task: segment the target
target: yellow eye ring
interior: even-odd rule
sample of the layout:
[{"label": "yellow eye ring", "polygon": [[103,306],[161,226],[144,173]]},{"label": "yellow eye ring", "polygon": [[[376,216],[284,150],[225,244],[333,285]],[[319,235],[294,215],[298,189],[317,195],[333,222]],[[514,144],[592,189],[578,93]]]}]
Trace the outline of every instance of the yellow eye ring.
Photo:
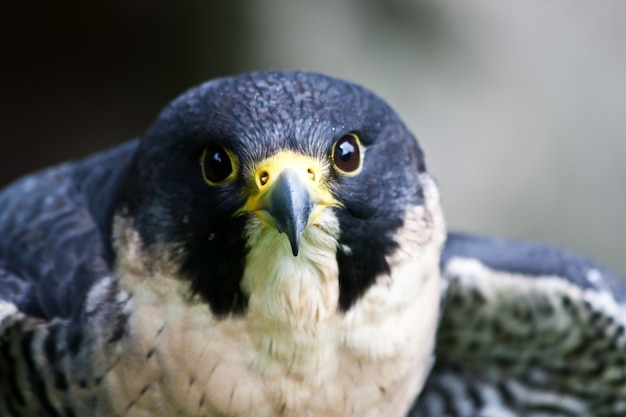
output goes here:
[{"label": "yellow eye ring", "polygon": [[236,174],[238,166],[237,159],[233,152],[229,149],[215,143],[211,143],[204,148],[201,159],[201,165],[203,177],[206,183],[212,186],[219,186],[232,179]]},{"label": "yellow eye ring", "polygon": [[353,133],[348,133],[339,138],[333,145],[331,152],[331,160],[334,167],[337,171],[344,175],[350,176],[354,176],[359,174],[362,168],[363,156],[364,153],[358,136]]}]

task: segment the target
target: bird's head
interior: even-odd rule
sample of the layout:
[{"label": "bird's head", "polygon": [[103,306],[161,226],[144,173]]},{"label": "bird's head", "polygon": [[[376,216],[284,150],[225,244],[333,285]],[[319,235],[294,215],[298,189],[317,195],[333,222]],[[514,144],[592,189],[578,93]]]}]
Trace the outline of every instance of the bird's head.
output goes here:
[{"label": "bird's head", "polygon": [[[166,257],[178,277],[189,282],[191,291],[209,304],[214,313],[220,315],[245,311],[254,293],[279,285],[271,280],[298,281],[300,270],[311,269],[329,282],[326,296],[338,311],[349,309],[381,275],[389,271],[389,257],[398,250],[397,232],[405,226],[408,209],[423,206],[425,169],[422,153],[415,139],[392,109],[372,93],[356,85],[326,76],[302,72],[261,72],[210,81],[185,93],[168,106],[141,139],[134,163],[118,200],[117,218],[137,232],[143,258]],[[298,287],[307,292],[307,285],[319,286],[314,282]]]}]

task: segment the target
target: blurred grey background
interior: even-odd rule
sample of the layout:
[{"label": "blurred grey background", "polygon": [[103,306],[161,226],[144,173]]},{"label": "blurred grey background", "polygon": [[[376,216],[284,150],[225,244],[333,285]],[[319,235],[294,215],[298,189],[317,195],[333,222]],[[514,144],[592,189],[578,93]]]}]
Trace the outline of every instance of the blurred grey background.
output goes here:
[{"label": "blurred grey background", "polygon": [[345,1],[283,1],[273,0],[216,2],[198,1],[52,2],[10,0],[0,5],[0,186],[29,171],[70,158],[77,158],[140,134],[168,101],[190,86],[216,76],[269,68],[297,68],[323,72],[363,84],[388,100],[416,134],[426,152],[429,170],[439,179],[450,228],[557,244],[596,259],[626,277],[626,2],[619,0],[592,2],[580,0],[527,0],[521,3],[492,0],[453,1],[385,0]]}]

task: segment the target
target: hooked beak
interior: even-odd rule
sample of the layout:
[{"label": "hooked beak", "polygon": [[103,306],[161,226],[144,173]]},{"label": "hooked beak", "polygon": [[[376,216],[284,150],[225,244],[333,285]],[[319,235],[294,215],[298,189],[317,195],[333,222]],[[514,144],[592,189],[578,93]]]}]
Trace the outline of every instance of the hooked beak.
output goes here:
[{"label": "hooked beak", "polygon": [[287,169],[281,173],[273,186],[267,193],[267,211],[274,218],[277,230],[282,233],[286,234],[290,242],[293,255],[298,256],[300,238],[308,222],[314,203],[306,186],[302,184],[296,173],[292,169]]},{"label": "hooked beak", "polygon": [[342,206],[320,182],[324,169],[319,162],[312,158],[290,152],[282,152],[261,163],[254,174],[257,192],[249,196],[245,204],[236,214],[241,214],[248,212],[256,214],[268,225],[285,234],[289,240],[293,256],[298,256],[301,237],[307,226],[313,222],[323,207],[331,205],[336,206]]}]

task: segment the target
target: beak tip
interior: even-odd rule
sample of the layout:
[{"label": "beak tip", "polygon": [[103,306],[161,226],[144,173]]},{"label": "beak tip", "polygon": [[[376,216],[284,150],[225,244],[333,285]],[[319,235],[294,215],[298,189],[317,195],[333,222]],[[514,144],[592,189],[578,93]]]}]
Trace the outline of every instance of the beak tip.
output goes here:
[{"label": "beak tip", "polygon": [[295,173],[288,170],[280,174],[276,181],[276,185],[271,189],[269,196],[269,212],[274,217],[278,231],[286,234],[290,244],[293,256],[297,256],[299,252],[299,245],[301,236],[307,224],[308,218],[313,206],[308,188],[301,181]]},{"label": "beak tip", "polygon": [[298,235],[287,233],[285,233],[289,241],[289,242],[293,256],[295,257],[298,255],[299,251],[299,240],[300,240]]}]

